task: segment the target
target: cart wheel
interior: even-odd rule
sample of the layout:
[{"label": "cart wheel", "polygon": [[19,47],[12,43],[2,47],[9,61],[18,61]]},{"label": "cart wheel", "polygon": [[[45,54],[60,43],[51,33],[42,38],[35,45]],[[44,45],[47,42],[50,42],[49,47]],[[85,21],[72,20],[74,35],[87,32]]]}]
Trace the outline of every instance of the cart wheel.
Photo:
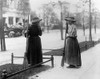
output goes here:
[{"label": "cart wheel", "polygon": [[12,32],[9,32],[8,37],[14,37],[14,31],[10,31]]}]

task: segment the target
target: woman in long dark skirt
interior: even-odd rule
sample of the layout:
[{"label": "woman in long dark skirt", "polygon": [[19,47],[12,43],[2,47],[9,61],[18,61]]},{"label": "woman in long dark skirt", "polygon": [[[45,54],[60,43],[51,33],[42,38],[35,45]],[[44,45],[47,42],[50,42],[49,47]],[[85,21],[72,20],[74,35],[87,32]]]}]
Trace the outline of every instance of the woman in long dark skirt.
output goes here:
[{"label": "woman in long dark skirt", "polygon": [[67,31],[67,37],[66,41],[67,39],[65,50],[65,58],[64,62],[68,64],[69,65],[68,68],[79,68],[81,65],[81,54],[80,49],[77,38],[77,32],[76,27],[74,23],[75,23],[75,21],[74,17],[70,17],[69,22],[68,28]]},{"label": "woman in long dark skirt", "polygon": [[42,31],[40,26],[39,23],[39,22],[42,20],[37,17],[34,17],[32,21],[32,23],[28,29],[26,35],[28,39],[27,40],[27,46],[26,55],[28,60],[28,64],[33,65],[35,65],[42,62],[42,51],[41,40],[39,36],[43,35],[42,34]]}]

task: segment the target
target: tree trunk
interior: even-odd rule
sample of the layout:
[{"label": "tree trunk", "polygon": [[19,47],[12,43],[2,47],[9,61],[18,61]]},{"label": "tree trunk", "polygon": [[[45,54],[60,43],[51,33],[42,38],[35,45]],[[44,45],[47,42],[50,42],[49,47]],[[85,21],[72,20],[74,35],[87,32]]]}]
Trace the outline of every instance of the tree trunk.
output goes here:
[{"label": "tree trunk", "polygon": [[5,41],[4,28],[4,24],[5,22],[2,15],[2,2],[3,4],[2,0],[0,0],[0,41],[1,51],[6,51]]}]

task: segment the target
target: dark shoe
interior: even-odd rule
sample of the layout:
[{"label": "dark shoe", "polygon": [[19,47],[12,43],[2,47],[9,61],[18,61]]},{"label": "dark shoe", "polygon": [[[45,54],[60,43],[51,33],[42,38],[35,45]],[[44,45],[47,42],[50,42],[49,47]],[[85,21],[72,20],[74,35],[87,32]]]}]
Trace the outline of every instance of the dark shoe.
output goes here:
[{"label": "dark shoe", "polygon": [[70,65],[66,68],[75,68],[75,66],[74,65]]}]

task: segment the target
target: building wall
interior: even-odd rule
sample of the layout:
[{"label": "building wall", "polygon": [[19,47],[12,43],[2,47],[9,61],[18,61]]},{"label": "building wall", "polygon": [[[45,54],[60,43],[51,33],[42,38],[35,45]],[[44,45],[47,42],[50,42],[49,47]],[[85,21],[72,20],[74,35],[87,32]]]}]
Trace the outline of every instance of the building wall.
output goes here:
[{"label": "building wall", "polygon": [[6,12],[7,13],[3,14],[3,18],[5,18],[5,24],[6,22],[9,28],[11,26],[9,25],[14,25],[14,26],[18,24],[18,23],[22,23],[23,25],[23,16],[20,14],[15,13],[17,12],[8,12],[10,11]]},{"label": "building wall", "polygon": [[4,19],[5,17],[5,22],[8,26],[9,27],[13,25],[14,26],[15,26],[19,23],[22,23],[23,25],[23,20],[24,16],[22,15],[21,11],[19,11],[17,10],[18,4],[20,0],[7,0],[7,3],[8,7],[4,8],[5,13],[4,11],[3,16]]}]

